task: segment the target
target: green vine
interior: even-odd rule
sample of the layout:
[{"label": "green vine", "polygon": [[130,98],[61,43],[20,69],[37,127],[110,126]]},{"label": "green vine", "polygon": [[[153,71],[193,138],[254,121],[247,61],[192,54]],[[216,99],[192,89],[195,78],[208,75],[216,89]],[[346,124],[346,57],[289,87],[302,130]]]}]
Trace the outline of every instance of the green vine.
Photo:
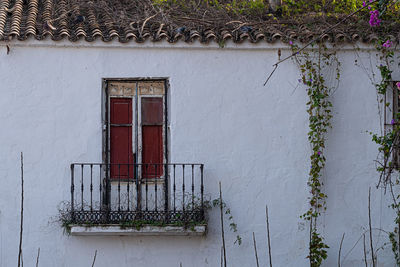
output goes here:
[{"label": "green vine", "polygon": [[[230,208],[227,207],[226,203],[222,200],[222,207],[224,211],[225,215],[229,216],[228,217],[229,223],[229,227],[232,232],[236,234],[236,237],[234,243],[240,246],[242,243],[242,239],[240,235],[236,233],[238,233],[237,225],[234,221]],[[215,198],[217,199],[212,200],[212,207],[219,207],[221,202],[221,201],[219,198]]]},{"label": "green vine", "polygon": [[322,211],[326,211],[326,200],[327,196],[322,190],[323,183],[322,178],[322,172],[326,163],[326,159],[324,155],[327,130],[332,127],[331,123],[332,113],[332,104],[330,100],[330,96],[333,88],[326,85],[326,80],[327,70],[333,67],[336,73],[335,79],[339,82],[340,74],[340,64],[334,52],[329,52],[327,48],[322,44],[318,44],[318,51],[312,50],[312,55],[308,52],[304,50],[299,54],[297,45],[292,45],[293,52],[296,54],[295,59],[299,66],[302,75],[299,81],[307,87],[308,102],[307,103],[307,111],[309,118],[309,126],[308,139],[311,147],[309,179],[307,185],[309,186],[311,195],[309,198],[309,208],[301,217],[310,223],[310,233],[309,254],[307,258],[309,258],[311,267],[318,267],[327,257],[327,250],[329,246],[325,244],[323,238],[317,228],[317,220]]},{"label": "green vine", "polygon": [[[389,233],[389,240],[391,244],[397,266],[400,266],[400,238],[399,234],[400,224],[400,204],[398,201],[400,198],[400,194],[396,194],[393,187],[400,185],[400,180],[399,173],[400,167],[396,158],[395,154],[398,153],[400,146],[400,126],[399,121],[400,117],[400,113],[394,109],[394,105],[391,106],[389,102],[384,102],[384,108],[393,112],[393,118],[390,123],[392,129],[386,129],[382,134],[375,134],[371,133],[372,137],[372,141],[378,145],[378,151],[381,156],[377,158],[377,170],[380,175],[379,176],[378,187],[381,186],[385,188],[389,188],[392,198],[393,203],[389,206],[395,211],[396,216],[394,221],[396,225],[393,231]],[[387,95],[390,90],[394,90],[390,93],[394,94],[396,90],[400,90],[400,82],[392,86],[392,71],[391,67],[395,62],[393,44],[389,39],[382,39],[377,42],[376,48],[380,55],[381,64],[377,66],[381,76],[380,82],[375,84],[376,90],[379,97],[379,102],[381,103],[385,100]]]}]

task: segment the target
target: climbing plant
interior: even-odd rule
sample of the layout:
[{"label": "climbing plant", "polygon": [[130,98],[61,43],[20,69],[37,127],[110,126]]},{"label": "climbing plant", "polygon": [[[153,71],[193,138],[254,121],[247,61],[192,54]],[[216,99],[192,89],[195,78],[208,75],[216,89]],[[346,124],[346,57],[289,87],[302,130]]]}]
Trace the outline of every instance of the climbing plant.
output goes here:
[{"label": "climbing plant", "polygon": [[305,85],[308,97],[307,106],[307,111],[309,118],[309,126],[308,139],[311,146],[309,179],[307,183],[310,189],[309,208],[301,217],[310,223],[310,230],[309,253],[310,266],[315,267],[320,266],[323,260],[327,258],[327,249],[330,247],[325,243],[323,238],[318,230],[318,219],[322,211],[326,210],[326,200],[327,196],[323,191],[322,172],[325,166],[326,160],[324,153],[326,146],[326,141],[328,130],[332,127],[331,123],[332,115],[332,103],[330,97],[335,86],[329,84],[332,72],[332,69],[335,73],[334,78],[339,83],[340,73],[340,63],[334,50],[328,50],[323,43],[314,44],[318,47],[310,50],[312,51],[303,50],[298,53],[299,47],[291,42],[294,58],[301,72],[301,77],[298,81]]},{"label": "climbing plant", "polygon": [[[320,266],[323,260],[327,258],[327,249],[329,248],[318,229],[317,221],[322,211],[326,210],[326,200],[327,196],[323,191],[322,171],[325,167],[326,159],[324,155],[326,136],[328,129],[331,128],[332,106],[330,99],[332,88],[327,86],[326,73],[324,69],[328,68],[332,69],[332,58],[335,63],[336,77],[338,83],[340,79],[340,64],[335,53],[328,53],[326,47],[319,42],[318,49],[312,49],[310,54],[303,47],[299,48],[290,41],[292,56],[297,62],[302,74],[300,81],[306,85],[308,98],[307,109],[309,117],[309,127],[308,138],[311,148],[310,160],[311,164],[309,174],[308,185],[310,189],[309,208],[301,217],[310,222],[309,258],[311,267]],[[395,209],[397,215],[395,221],[398,226],[389,236],[398,266],[400,266],[400,203],[396,200],[400,199],[400,195],[395,196],[393,192],[393,183],[386,177],[392,174],[395,166],[389,159],[394,147],[400,144],[400,127],[397,122],[400,118],[400,112],[392,122],[393,130],[381,136],[373,135],[373,140],[380,145],[379,149],[384,155],[384,162],[377,168],[381,173],[380,182],[389,183],[393,199],[392,209]],[[382,79],[376,86],[378,94],[385,95],[390,84],[392,72],[389,67],[393,62],[394,51],[390,49],[393,44],[390,39],[378,41],[377,50],[382,53],[381,59],[385,63],[378,66]],[[381,24],[389,5],[395,6],[397,1],[383,0],[376,1],[371,0],[362,2],[362,6],[356,12],[368,8],[370,27],[379,27]],[[357,9],[357,1],[354,1],[353,9]],[[395,184],[400,184],[400,178],[396,178]],[[400,91],[400,83],[396,83],[397,87]],[[307,45],[317,45],[312,42]],[[291,1],[286,1],[289,5]],[[316,42],[320,41],[317,37]]]},{"label": "climbing plant", "polygon": [[[385,127],[384,131],[380,134],[372,134],[372,139],[378,146],[379,155],[377,161],[377,170],[379,174],[378,186],[388,188],[392,198],[392,203],[390,206],[394,211],[396,215],[394,221],[396,226],[393,232],[388,233],[397,266],[400,266],[400,237],[399,233],[400,225],[400,194],[396,193],[395,187],[398,187],[400,183],[400,168],[398,154],[400,147],[400,123],[399,125],[400,114],[398,110],[394,110],[396,104],[385,101],[388,95],[399,95],[396,91],[400,91],[400,81],[393,85],[392,76],[393,71],[391,67],[397,62],[394,53],[393,42],[389,39],[382,39],[377,42],[376,48],[379,53],[379,58],[380,64],[376,67],[380,70],[381,81],[375,84],[379,102],[383,103],[384,107],[389,113],[393,113],[393,118],[390,122],[390,128]],[[398,101],[398,99],[393,99],[393,101]],[[383,118],[385,122],[387,118]]]},{"label": "climbing plant", "polygon": [[[383,187],[389,190],[392,200],[390,207],[394,210],[396,215],[394,221],[396,226],[392,232],[389,232],[389,240],[392,246],[392,250],[394,254],[396,265],[400,267],[400,201],[399,203],[400,196],[393,187],[399,187],[400,181],[400,168],[398,154],[400,147],[400,123],[399,125],[400,114],[398,110],[394,110],[395,106],[394,102],[399,100],[393,98],[393,103],[387,102],[387,96],[400,95],[395,91],[400,91],[400,81],[393,85],[392,78],[392,67],[395,63],[400,64],[399,60],[399,56],[395,57],[395,49],[394,44],[390,38],[384,35],[376,42],[376,47],[379,57],[377,68],[380,73],[380,81],[374,84],[378,97],[379,104],[384,106],[385,110],[394,115],[390,123],[390,128],[386,127],[386,123],[387,117],[385,112],[380,116],[384,116],[385,128],[380,134],[376,134],[371,133],[372,137],[372,141],[378,145],[378,149],[379,155],[376,161],[377,165],[377,170],[380,176],[376,187]],[[380,27],[382,23],[382,19],[388,11],[388,7],[397,3],[399,1],[381,0],[377,1],[364,2],[370,11],[370,16],[369,23],[371,27]]]}]

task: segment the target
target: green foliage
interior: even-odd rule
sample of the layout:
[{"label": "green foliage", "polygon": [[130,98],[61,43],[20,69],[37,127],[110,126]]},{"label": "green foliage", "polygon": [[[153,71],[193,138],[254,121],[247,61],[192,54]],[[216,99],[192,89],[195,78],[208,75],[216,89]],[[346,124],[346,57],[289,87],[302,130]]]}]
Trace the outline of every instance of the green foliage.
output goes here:
[{"label": "green foliage", "polygon": [[[400,260],[399,245],[397,239],[397,238],[399,234],[399,229],[396,227],[393,232],[390,232],[389,235],[389,240],[391,243],[392,247],[392,251],[394,255],[397,266],[400,266]],[[399,218],[399,214],[397,214],[397,221]]]},{"label": "green foliage", "polygon": [[312,59],[307,52],[302,52],[305,59],[300,65],[300,69],[302,73],[302,81],[307,87],[307,92],[309,99],[307,103],[309,119],[309,126],[308,139],[312,149],[310,157],[311,165],[308,183],[311,193],[310,204],[310,208],[302,217],[307,220],[319,217],[321,209],[326,210],[325,201],[327,197],[321,190],[323,184],[321,180],[321,173],[325,165],[326,159],[324,155],[326,136],[328,129],[331,128],[332,108],[332,104],[329,98],[331,89],[326,86],[324,76],[322,72],[322,65],[329,66],[332,64],[331,59],[335,55],[326,53],[323,55],[318,56],[317,60]]},{"label": "green foliage", "polygon": [[[394,193],[393,187],[400,185],[399,172],[400,170],[398,165],[393,162],[393,157],[392,155],[398,147],[400,140],[400,124],[398,123],[400,119],[400,113],[395,113],[394,118],[391,122],[392,128],[381,134],[376,134],[370,133],[372,136],[372,141],[378,145],[378,151],[381,156],[376,169],[380,175],[379,184],[381,184],[385,187],[389,187],[392,197],[393,203],[389,206],[396,212],[395,222],[397,226],[394,231],[389,233],[389,240],[391,244],[397,266],[400,266],[400,250],[397,238],[399,234],[400,218],[400,203],[397,201],[400,199],[400,195]],[[380,70],[381,78],[380,82],[375,84],[377,93],[380,98],[379,102],[382,103],[386,96],[388,90],[400,90],[397,88],[393,88],[389,85],[392,83],[392,71],[391,66],[394,62],[394,50],[389,39],[382,39],[377,42],[376,48],[380,55],[381,64],[376,67]],[[390,103],[385,103],[384,107],[390,111],[392,111],[392,107],[390,107]],[[386,1],[380,1],[380,3]]]},{"label": "green foliage", "polygon": [[[392,78],[392,72],[393,72],[390,68],[390,63],[391,65],[394,61],[394,50],[389,47],[388,48],[384,47],[384,43],[391,40],[390,39],[386,40],[382,39],[377,42],[376,48],[379,53],[380,51],[380,59],[383,63],[378,66],[377,66],[379,70],[381,75],[381,79],[380,83],[376,84],[375,85],[378,94],[383,96],[387,93],[387,89],[390,85]],[[383,98],[380,99],[383,100]]]},{"label": "green foliage", "polygon": [[71,233],[71,221],[67,220],[62,220],[61,222],[61,226],[63,229],[63,234],[68,235],[72,234]]},{"label": "green foliage", "polygon": [[313,230],[311,234],[310,246],[309,248],[310,252],[308,258],[310,259],[310,263],[311,267],[318,267],[323,263],[321,262],[327,258],[327,251],[326,249],[330,247],[323,242],[323,238],[320,236],[321,235],[314,230]]},{"label": "green foliage", "polygon": [[331,123],[332,115],[332,104],[330,100],[330,96],[332,88],[326,85],[325,75],[333,68],[336,73],[335,78],[339,83],[340,75],[340,63],[337,58],[335,53],[330,53],[323,44],[319,44],[318,49],[313,49],[311,53],[304,50],[299,54],[297,46],[292,45],[293,53],[298,64],[302,75],[300,80],[307,88],[308,102],[306,103],[309,120],[309,126],[308,139],[311,149],[310,161],[311,165],[309,173],[308,185],[311,193],[309,200],[310,208],[300,217],[310,222],[310,244],[308,257],[312,267],[318,267],[327,256],[327,250],[328,246],[323,241],[323,239],[317,231],[317,219],[321,214],[321,210],[326,210],[326,200],[327,196],[322,190],[322,171],[325,167],[326,159],[324,155],[326,136],[328,129],[332,127]]},{"label": "green foliage", "polygon": [[[389,158],[393,148],[394,140],[397,134],[397,131],[389,131],[388,133],[380,136],[381,135],[373,134],[372,137],[372,141],[378,144],[378,151],[383,154],[384,158],[387,159]],[[381,172],[385,170],[385,166],[379,166],[378,168],[377,166],[377,171]],[[388,165],[392,165],[392,161],[388,161],[387,163]]]},{"label": "green foliage", "polygon": [[222,209],[223,209],[225,215],[228,216],[230,230],[234,233],[237,234],[235,239],[234,244],[238,244],[240,246],[242,243],[242,239],[240,235],[236,233],[238,232],[237,228],[237,224],[234,221],[232,214],[231,216],[231,212],[230,208],[228,208],[226,204],[222,199],[222,204],[221,202],[219,198],[212,200],[212,206],[215,207],[220,207],[221,203],[222,205]]},{"label": "green foliage", "polygon": [[[346,14],[350,14],[358,10],[363,7],[364,0],[283,0],[282,11],[283,9],[284,16],[293,16],[300,15],[306,13],[313,13],[317,15],[324,15],[329,17],[331,16],[335,17],[339,15]],[[387,0],[381,0],[371,5],[374,7],[380,11],[380,12],[385,14],[384,19],[389,20],[395,21],[399,21],[398,13],[400,9],[400,3]],[[364,17],[369,14],[369,10],[367,8],[355,16]],[[366,0],[367,4],[370,0]]]}]

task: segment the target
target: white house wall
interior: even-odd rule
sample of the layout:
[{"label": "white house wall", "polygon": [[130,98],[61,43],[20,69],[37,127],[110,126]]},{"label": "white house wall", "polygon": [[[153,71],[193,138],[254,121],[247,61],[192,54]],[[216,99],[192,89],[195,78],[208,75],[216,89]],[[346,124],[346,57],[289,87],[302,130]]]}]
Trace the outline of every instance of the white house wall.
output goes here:
[{"label": "white house wall", "polygon": [[[24,151],[25,191],[23,257],[25,266],[34,266],[37,250],[40,246],[40,266],[89,266],[97,249],[96,266],[143,266],[166,267],[181,266],[188,267],[219,266],[221,245],[219,213],[216,208],[209,213],[209,229],[207,237],[84,237],[66,236],[57,221],[59,205],[70,198],[70,162],[102,162],[102,129],[101,116],[102,78],[169,77],[170,162],[197,162],[205,164],[205,192],[210,199],[218,197],[218,181],[222,182],[224,199],[231,211],[243,243],[240,247],[234,244],[236,234],[230,231],[226,220],[227,266],[255,266],[252,232],[256,234],[260,266],[267,266],[265,204],[269,205],[273,266],[308,266],[308,226],[299,216],[307,210],[309,158],[310,148],[307,138],[308,118],[306,111],[307,96],[304,87],[298,81],[300,75],[297,67],[291,59],[281,65],[264,88],[263,84],[277,58],[277,47],[258,46],[252,50],[250,44],[222,49],[215,45],[207,49],[198,45],[142,45],[125,46],[112,44],[108,46],[84,44],[70,47],[65,43],[58,45],[30,41],[23,43],[10,43],[11,52],[7,56],[5,46],[0,51],[0,76],[1,84],[0,107],[0,266],[15,266],[18,259],[20,187],[20,152]],[[321,219],[321,230],[330,248],[325,266],[336,266],[340,239],[345,232],[342,252],[343,266],[362,266],[363,253],[360,238],[368,226],[368,187],[372,188],[372,213],[373,227],[391,231],[394,213],[387,208],[389,196],[375,188],[377,177],[374,161],[378,152],[367,131],[379,131],[380,125],[375,90],[364,69],[355,65],[355,53],[348,49],[338,54],[342,63],[341,82],[333,96],[333,129],[329,131],[326,153],[327,161],[324,189],[328,196],[326,211]],[[379,266],[393,266],[394,261],[389,247],[378,253]],[[374,235],[376,248],[388,241],[385,233],[375,230]],[[361,61],[369,68],[371,59],[367,51],[359,51]]]}]

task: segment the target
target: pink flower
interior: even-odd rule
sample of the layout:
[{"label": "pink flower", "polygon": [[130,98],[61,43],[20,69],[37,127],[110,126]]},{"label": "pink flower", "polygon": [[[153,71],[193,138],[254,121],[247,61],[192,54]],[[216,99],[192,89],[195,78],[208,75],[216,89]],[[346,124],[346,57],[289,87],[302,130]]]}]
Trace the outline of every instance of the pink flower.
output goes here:
[{"label": "pink flower", "polygon": [[293,42],[291,41],[288,42],[290,43],[288,44],[293,45]]},{"label": "pink flower", "polygon": [[388,40],[381,46],[385,48],[390,48],[393,44],[390,40]]},{"label": "pink flower", "polygon": [[395,120],[393,119],[392,118],[391,125],[394,125],[395,124]]},{"label": "pink flower", "polygon": [[319,150],[317,154],[320,155],[323,153],[320,151]]},{"label": "pink flower", "polygon": [[364,8],[366,6],[366,2],[364,0],[362,5],[363,5]]},{"label": "pink flower", "polygon": [[397,82],[396,85],[398,89],[399,91],[400,89],[400,82]]},{"label": "pink flower", "polygon": [[380,18],[379,20],[379,15],[380,15],[378,10],[372,10],[374,11],[370,11],[370,18],[369,22],[370,26],[375,27],[375,26],[379,26],[381,22]]}]

